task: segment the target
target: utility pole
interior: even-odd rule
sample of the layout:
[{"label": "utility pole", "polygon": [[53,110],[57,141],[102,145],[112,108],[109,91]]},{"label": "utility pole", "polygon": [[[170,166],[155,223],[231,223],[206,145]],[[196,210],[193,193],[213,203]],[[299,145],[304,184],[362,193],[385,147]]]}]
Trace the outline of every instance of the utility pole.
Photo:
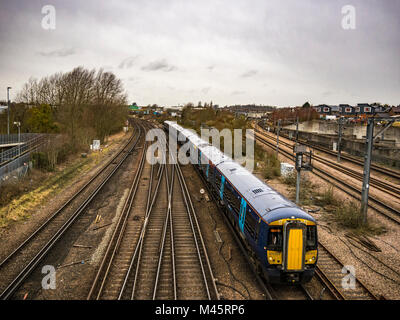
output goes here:
[{"label": "utility pole", "polygon": [[340,116],[338,123],[338,136],[337,153],[337,161],[340,162],[341,152],[341,142],[342,138],[343,124],[343,120],[345,120],[341,117]]},{"label": "utility pole", "polygon": [[362,190],[361,203],[361,207],[363,218],[363,224],[366,224],[367,220],[368,200],[369,191],[370,173],[371,160],[373,143],[374,120],[371,118],[369,118],[367,123],[366,138],[365,148],[364,163],[363,181]]},{"label": "utility pole", "polygon": [[11,88],[12,87],[7,87],[7,133],[9,136],[10,132],[10,106],[9,95],[9,91]]},{"label": "utility pole", "polygon": [[372,157],[373,143],[378,137],[391,127],[395,120],[391,120],[374,136],[374,121],[379,119],[368,118],[367,123],[366,136],[365,151],[364,160],[363,183],[362,187],[361,204],[361,212],[363,217],[362,223],[366,224],[367,222],[368,200],[370,183],[370,173],[371,163]]},{"label": "utility pole", "polygon": [[296,117],[296,135],[295,140],[297,144],[298,142],[298,137],[299,123],[299,117]]},{"label": "utility pole", "polygon": [[21,122],[17,121],[19,122],[14,122],[14,126],[15,124],[18,128],[18,155],[19,157],[21,153],[20,138],[20,130]]},{"label": "utility pole", "polygon": [[278,159],[279,153],[279,137],[280,131],[281,119],[279,119],[278,122],[277,137],[277,145],[276,149],[277,157]]}]

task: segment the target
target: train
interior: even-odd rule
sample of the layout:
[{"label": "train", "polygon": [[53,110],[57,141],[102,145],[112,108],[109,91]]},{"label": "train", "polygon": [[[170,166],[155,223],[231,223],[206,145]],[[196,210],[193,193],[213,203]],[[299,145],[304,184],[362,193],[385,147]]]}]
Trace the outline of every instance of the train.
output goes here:
[{"label": "train", "polygon": [[317,223],[312,216],[259,179],[245,168],[226,155],[217,148],[201,138],[192,130],[186,129],[172,121],[164,121],[164,128],[177,143],[186,146],[187,153],[199,173],[203,176],[215,198],[219,201],[227,218],[247,250],[250,258],[258,272],[263,275],[267,282],[282,284],[301,284],[309,282],[313,277],[318,259]]}]

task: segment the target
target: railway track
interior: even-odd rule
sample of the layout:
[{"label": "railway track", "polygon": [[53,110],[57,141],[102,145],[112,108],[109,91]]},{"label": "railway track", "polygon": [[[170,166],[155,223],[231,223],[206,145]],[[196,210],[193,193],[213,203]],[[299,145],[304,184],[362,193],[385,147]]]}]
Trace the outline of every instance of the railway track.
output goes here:
[{"label": "railway track", "polygon": [[218,210],[224,221],[226,226],[229,228],[230,232],[234,238],[236,243],[246,260],[249,266],[251,271],[264,295],[266,300],[272,300],[277,299],[277,295],[275,293],[273,288],[267,283],[263,279],[258,272],[257,269],[249,255],[245,246],[241,239],[237,235],[234,228],[231,223],[231,222],[227,217],[224,210],[224,207],[220,205],[219,200],[217,199],[204,178],[197,169],[194,165],[193,168],[203,183],[203,187],[207,190],[208,195],[212,198],[218,209]]},{"label": "railway track", "polygon": [[[357,200],[361,200],[361,191],[355,187],[339,178],[327,172],[316,167],[313,167],[313,173],[322,179],[332,184],[339,189],[342,190]],[[396,224],[400,224],[400,211],[389,204],[382,201],[371,195],[370,194],[368,206],[372,208],[390,220],[396,223]],[[276,150],[276,145],[272,142],[266,139],[256,135],[256,140]],[[286,157],[292,161],[293,161],[293,154],[285,149],[279,148],[279,152]],[[285,145],[289,148],[293,147],[289,144]],[[280,144],[285,144],[284,142],[280,142]]]},{"label": "railway track", "polygon": [[[379,300],[360,280],[356,278],[355,274],[353,278],[350,273],[344,281],[344,279],[349,271],[341,261],[336,257],[324,246],[319,241],[318,256],[318,262],[315,275],[319,280],[337,300]],[[343,283],[348,286],[345,290],[342,281]]]},{"label": "railway track", "polygon": [[116,172],[134,150],[142,134],[142,129],[138,125],[137,130],[138,134],[132,136],[120,151],[111,159],[82,187],[55,212],[45,221],[27,238],[14,250],[5,257],[0,263],[1,281],[0,288],[1,290],[0,299],[10,299],[16,291],[63,236],[80,216],[92,201],[97,194]]},{"label": "railway track", "polygon": [[146,144],[143,145],[138,167],[120,216],[113,231],[112,235],[107,247],[88,294],[87,299],[117,299],[120,286],[129,267],[130,256],[134,249],[140,232],[140,223],[143,217],[143,210],[147,212],[148,204],[149,190],[151,190],[151,183],[152,179],[147,178],[152,176],[153,171],[151,167],[145,160],[145,156],[147,148]]},{"label": "railway track", "polygon": [[[377,300],[378,298],[359,280],[355,277],[349,282],[354,286],[348,289],[343,289],[342,283],[343,279],[346,275],[347,270],[342,262],[325,247],[319,241],[318,261],[315,275],[318,280],[329,292],[336,300]],[[349,186],[345,183],[337,178],[321,170],[317,169],[320,174],[316,175],[327,181],[324,175],[349,188],[354,192],[359,192],[356,188]],[[373,208],[390,219],[399,224],[399,220],[395,219],[381,210],[368,204]],[[256,136],[257,140],[273,148],[277,147],[271,142]],[[293,154],[280,148],[279,152],[293,161]],[[392,211],[397,215],[398,213],[395,208],[393,211],[392,208],[387,206],[376,199],[372,198],[373,201]],[[292,146],[286,143],[287,147],[292,147]],[[357,199],[361,199],[358,196]]]},{"label": "railway track", "polygon": [[[396,179],[400,181],[400,172],[386,167],[384,167],[374,163],[371,163],[371,169],[377,172],[385,175],[391,178]],[[337,152],[310,142],[299,139],[299,143],[303,144],[312,148],[333,156],[337,157]],[[341,158],[348,161],[358,165],[362,167],[364,166],[364,161],[354,156],[342,153]],[[288,136],[281,133],[280,135],[287,139],[292,140]],[[258,125],[265,133],[266,131],[262,126]]]},{"label": "railway track", "polygon": [[[323,157],[319,156],[320,155],[313,154],[313,159],[343,173],[356,179],[362,182],[363,178],[363,173],[357,171],[349,168],[341,164]],[[371,186],[376,188],[389,194],[395,197],[400,199],[399,195],[400,193],[400,186],[377,178],[371,177],[370,182]],[[279,143],[289,148],[293,148],[294,143],[289,143],[280,140]],[[274,139],[269,134],[265,132],[261,132],[260,130],[255,130],[260,134],[271,139]],[[364,166],[364,163],[356,163],[362,167]],[[310,146],[315,149],[315,145],[305,144]],[[389,175],[393,171],[388,171]],[[327,152],[324,149],[323,152]],[[399,177],[400,180],[400,174]]]},{"label": "railway track", "polygon": [[[219,295],[208,256],[183,174],[177,164],[148,165],[147,161],[145,166],[150,166],[147,188],[142,188],[137,192],[142,192],[142,199],[146,199],[146,204],[142,206],[142,217],[140,217],[140,226],[136,225],[136,231],[129,232],[129,222],[133,219],[129,204],[124,206],[128,209],[123,210],[125,223],[118,223],[87,298],[94,299],[219,299]],[[135,199],[133,191],[128,201],[133,202],[140,198],[138,194]],[[143,193],[145,189],[147,193],[147,197]]]}]

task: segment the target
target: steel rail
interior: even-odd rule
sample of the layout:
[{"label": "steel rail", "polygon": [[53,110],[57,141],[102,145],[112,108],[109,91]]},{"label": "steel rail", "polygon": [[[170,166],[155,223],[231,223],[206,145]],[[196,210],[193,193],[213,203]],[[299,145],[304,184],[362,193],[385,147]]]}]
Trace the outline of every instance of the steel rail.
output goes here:
[{"label": "steel rail", "polygon": [[213,193],[204,177],[200,174],[199,170],[193,165],[195,171],[196,171],[208,193],[212,198],[217,207],[218,211],[222,217],[229,229],[239,247],[249,266],[258,283],[264,292],[267,300],[274,300],[272,293],[272,288],[262,280],[259,274],[256,270],[241,239],[237,235],[235,230],[230,221],[225,214],[223,209],[220,205],[218,200]]},{"label": "steel rail", "polygon": [[177,170],[176,171],[184,197],[191,226],[197,249],[199,260],[203,274],[204,279],[209,299],[211,299],[210,291],[201,257],[200,251],[195,229],[193,222],[193,219],[196,225],[196,229],[199,235],[201,247],[203,251],[207,266],[210,276],[214,294],[217,300],[221,298],[216,284],[216,280],[213,272],[211,266],[210,260],[207,253],[207,249],[205,245],[198,220],[197,221],[196,211],[194,208],[192,199],[191,199],[189,190],[186,184],[185,178],[180,167],[179,163],[174,164]]},{"label": "steel rail", "polygon": [[[327,181],[327,179],[324,175],[334,180],[338,183],[356,193],[357,195],[355,195],[344,190],[339,186],[331,181],[328,182],[334,185],[354,198],[358,200],[362,199],[358,196],[361,192],[358,189],[354,187],[334,176],[318,168],[314,167],[313,173],[322,179]],[[369,196],[370,202],[373,202],[383,207],[392,213],[400,217],[400,211],[385,203],[372,196]],[[392,217],[375,206],[368,202],[368,206],[378,211],[378,212],[397,224],[400,224],[400,221]],[[289,152],[279,147],[280,153],[288,158],[293,161],[293,155]],[[266,140],[262,138],[257,136],[256,139],[262,143],[271,147],[275,147],[273,143]]]},{"label": "steel rail", "polygon": [[[376,171],[384,174],[393,178],[398,179],[400,180],[400,172],[375,164],[371,164],[371,168]],[[308,142],[304,140],[299,140],[301,143],[308,146],[318,150],[329,154],[335,156],[337,156],[337,152],[324,147],[322,147],[313,143]],[[358,159],[354,156],[341,154],[341,158],[343,159],[362,166],[365,164],[362,160]],[[280,133],[280,137],[281,135],[287,139],[291,139],[286,135]],[[262,126],[258,125],[265,133],[267,132]],[[261,131],[259,130],[255,129],[257,130],[255,131]]]},{"label": "steel rail", "polygon": [[[139,250],[141,250],[142,245],[146,232],[147,227],[151,213],[155,200],[157,196],[158,190],[161,180],[159,179],[155,189],[155,192],[151,202],[152,203],[148,202],[149,206],[146,209],[145,219],[144,219],[138,241],[136,245],[135,250],[131,259],[130,264],[125,276],[118,298],[118,300],[122,300],[122,296],[125,291],[130,274],[132,269],[135,265],[135,261],[138,260],[136,264],[135,272],[135,278],[137,279],[136,273],[137,275],[138,271],[136,271],[138,268],[138,264],[140,261],[138,256]],[[134,297],[134,291],[132,291],[131,298],[132,300]],[[149,197],[151,190],[151,184],[149,187]],[[132,290],[136,287],[135,281]]]},{"label": "steel rail", "polygon": [[44,246],[39,251],[22,270],[6,288],[0,295],[0,299],[9,299],[13,294],[20,286],[23,282],[33,271],[42,260],[53,247],[56,243],[75,221],[86,208],[88,205],[119,168],[124,162],[128,156],[130,152],[135,148],[135,143],[115,167],[106,177],[102,182],[91,194],[68,219],[58,230]]},{"label": "steel rail", "polygon": [[[87,300],[91,299],[97,286],[100,279],[102,279],[99,289],[96,296],[96,300],[100,299],[102,292],[108,276],[115,255],[118,250],[119,246],[121,242],[123,233],[126,227],[129,214],[138,189],[140,179],[143,169],[145,161],[146,147],[146,143],[144,143],[140,160],[136,173],[133,180],[126,200],[123,207],[122,212],[117,222],[110,240],[108,243],[107,248],[92,284],[91,288],[87,296]],[[107,258],[110,253],[113,249],[108,265],[102,278],[101,275],[106,264]],[[118,236],[116,243],[113,247],[113,244],[117,236]]]},{"label": "steel rail", "polygon": [[[126,148],[133,139],[134,135],[132,135],[128,142],[120,149],[118,153],[114,156],[87,182],[71,197],[58,209],[43,223],[27,238],[16,248],[5,258],[3,260],[0,264],[0,268],[12,258],[16,254],[28,243],[36,236],[61,212],[87,188],[94,180],[100,176],[107,167],[114,162],[117,158]],[[140,135],[140,132],[134,144],[135,147]]]},{"label": "steel rail", "polygon": [[[132,289],[131,300],[134,300],[134,298],[136,291],[138,281],[137,281],[139,273],[140,268],[143,249],[144,239],[146,235],[148,223],[156,197],[157,197],[160,183],[162,179],[159,179],[156,185],[154,195],[151,203],[146,214],[145,221],[145,223],[143,227],[143,231],[140,243],[137,245],[139,245],[139,249],[137,261],[135,271],[135,275]],[[161,178],[164,171],[164,165],[162,165],[161,168]],[[151,190],[151,188],[148,189]]]},{"label": "steel rail", "polygon": [[[342,300],[346,299],[342,292],[338,289],[324,272],[317,266],[316,271],[317,275],[331,292],[336,298]],[[356,279],[357,283],[375,300],[377,299],[375,295],[358,279]],[[333,254],[324,246],[318,241],[319,246],[320,246],[338,263],[343,266],[339,259]],[[327,174],[321,170],[318,170],[321,172],[341,183],[347,187],[352,187],[347,185],[331,175]],[[286,150],[280,149],[281,153],[290,158],[293,156]],[[381,211],[375,208],[374,208],[397,223],[399,223],[398,221],[392,218]],[[270,145],[274,145],[272,143],[267,141],[264,139],[259,139],[260,141],[265,142]],[[354,188],[351,188],[355,191],[359,191]],[[321,178],[325,179],[325,178],[317,174]]]},{"label": "steel rail", "polygon": [[[322,271],[320,267],[318,267],[318,276],[324,278],[329,282],[328,287],[332,287],[328,288],[330,291],[333,287],[333,291],[336,291],[336,293],[332,292],[335,296],[338,295],[340,300],[348,300],[346,293],[339,289],[329,278],[323,270]],[[360,289],[373,300],[378,300],[378,299],[367,287],[361,280],[356,278],[355,280]],[[344,267],[344,265],[337,256],[336,256],[330,251],[320,242],[318,242],[318,244],[322,249],[326,251],[329,256],[334,262],[338,264],[342,267]]]},{"label": "steel rail", "polygon": [[[167,166],[166,164],[165,170],[165,174],[167,187],[167,191],[168,203],[167,212],[163,226],[163,229],[161,241],[161,245],[159,249],[159,257],[157,266],[156,277],[154,286],[152,299],[155,300],[157,292],[158,284],[161,268],[164,251],[166,236],[167,231],[170,219],[171,210],[172,204],[172,198],[171,194],[172,190],[171,189],[173,185],[173,177],[171,177],[171,187],[170,185],[168,177],[168,171]],[[175,299],[176,301],[176,285],[175,276],[173,273],[174,300]]]},{"label": "steel rail", "polygon": [[[327,159],[313,153],[313,159],[326,165],[350,176],[362,182],[363,178],[363,174],[352,169],[346,167],[342,165],[331,160]],[[378,178],[371,177],[371,181],[370,185],[382,191],[389,193],[396,198],[400,198],[399,193],[400,195],[400,188],[390,183],[384,181]],[[281,140],[281,144],[287,146],[288,148],[292,148],[295,145],[282,141]],[[268,138],[272,139],[272,136],[262,133],[258,130],[255,130],[261,135]]]}]

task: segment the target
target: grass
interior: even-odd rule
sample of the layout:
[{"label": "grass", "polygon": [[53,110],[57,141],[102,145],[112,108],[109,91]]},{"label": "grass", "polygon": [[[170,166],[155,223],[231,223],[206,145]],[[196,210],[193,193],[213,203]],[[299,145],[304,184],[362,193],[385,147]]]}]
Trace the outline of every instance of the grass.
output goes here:
[{"label": "grass", "polygon": [[[314,191],[315,187],[308,178],[308,174],[301,174],[299,200],[301,205],[309,205],[313,203],[314,197]],[[282,182],[290,187],[291,187],[290,194],[290,198],[294,201],[296,197],[297,170],[293,172],[282,177]]]},{"label": "grass", "polygon": [[[75,181],[74,178],[85,173],[102,161],[102,159],[110,152],[110,146],[103,149],[103,152],[96,152],[89,154],[87,158],[77,158],[63,169],[54,172],[42,181],[37,182],[41,185],[32,188],[32,190],[16,196],[11,191],[10,196],[14,199],[2,199],[3,206],[0,209],[0,228],[5,227],[11,223],[14,222],[28,219],[34,213],[36,208],[46,202],[51,197],[57,194]],[[17,182],[18,186],[2,186],[2,192],[8,188],[21,188],[21,185],[25,185],[30,177],[26,177],[28,178]]]},{"label": "grass", "polygon": [[39,187],[35,188],[31,191],[24,194],[17,198],[12,200],[9,204],[0,209],[0,227],[5,227],[11,222],[19,221],[28,219],[32,214],[37,206],[41,204],[51,196],[56,194],[71,182],[72,182],[73,178],[87,170],[90,164],[94,160],[88,158],[73,165],[47,178]]},{"label": "grass", "polygon": [[263,149],[256,144],[255,147],[255,153],[254,157],[257,164],[258,162],[258,166],[260,169],[260,171],[265,179],[270,179],[281,176],[280,167],[280,162],[274,152],[267,151]]},{"label": "grass", "polygon": [[357,202],[353,200],[342,201],[335,195],[333,186],[330,186],[321,192],[315,192],[313,204],[322,207],[326,211],[331,214],[331,218],[341,227],[349,230],[358,235],[369,235],[373,234],[376,235],[381,234],[386,231],[384,227],[375,223],[368,222],[363,225],[363,216],[361,212],[361,205]]},{"label": "grass", "polygon": [[333,213],[333,217],[336,222],[341,226],[345,228],[350,230],[356,234],[361,235],[369,235],[373,234],[376,235],[384,233],[386,230],[384,227],[375,223],[368,222],[364,224],[363,221],[363,216],[361,210],[361,205],[354,201],[346,201],[339,203]]},{"label": "grass", "polygon": [[339,202],[335,196],[333,188],[333,186],[330,186],[321,193],[316,193],[314,197],[314,204],[319,206],[321,207],[332,206],[336,206],[340,203]]}]

